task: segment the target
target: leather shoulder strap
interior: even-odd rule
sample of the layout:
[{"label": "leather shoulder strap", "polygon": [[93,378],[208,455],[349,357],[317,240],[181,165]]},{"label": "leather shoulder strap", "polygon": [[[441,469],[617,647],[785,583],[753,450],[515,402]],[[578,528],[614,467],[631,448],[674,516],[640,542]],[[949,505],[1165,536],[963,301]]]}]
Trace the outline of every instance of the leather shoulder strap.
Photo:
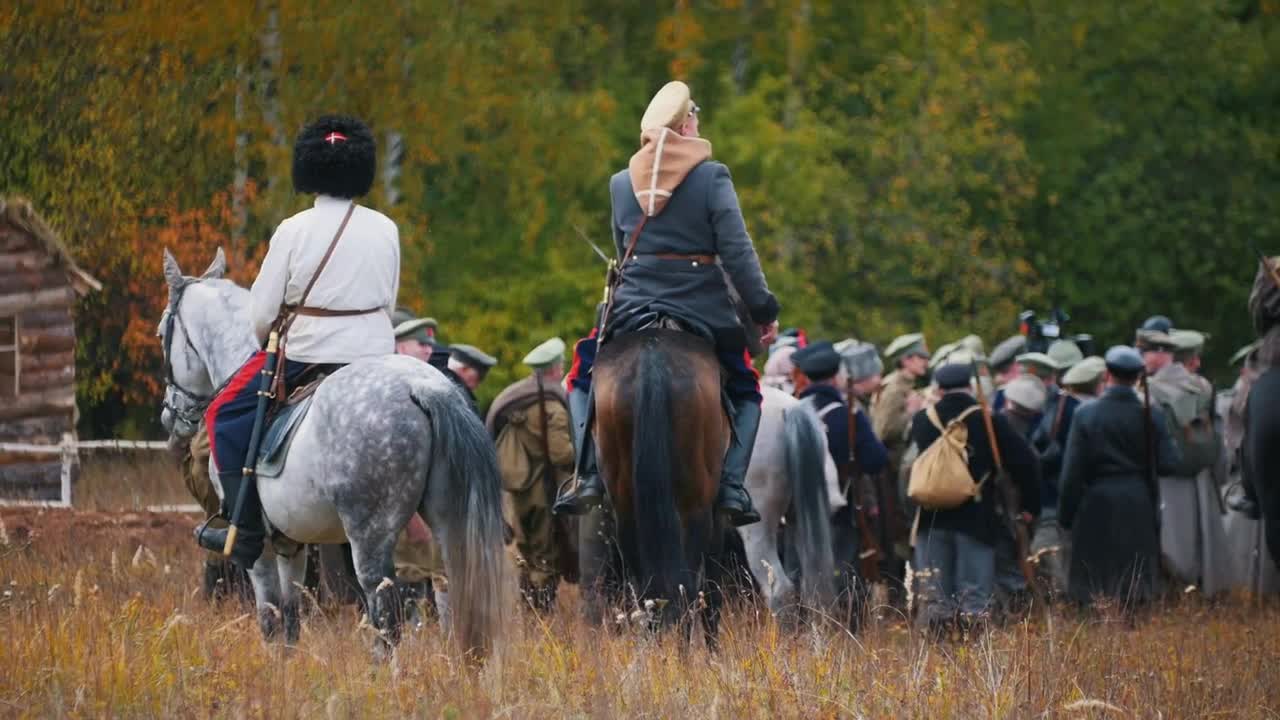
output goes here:
[{"label": "leather shoulder strap", "polygon": [[[354,198],[349,205],[341,223],[314,273],[305,288],[299,301],[293,308],[305,307],[310,293],[329,261],[347,226],[356,206]],[[279,332],[281,338],[286,338],[288,330],[297,316],[297,311],[291,311],[281,325]]]},{"label": "leather shoulder strap", "polygon": [[329,261],[346,228],[357,204],[352,200],[349,205],[344,217],[317,268],[307,285],[297,305],[305,306],[310,293]]},{"label": "leather shoulder strap", "polygon": [[621,263],[621,267],[625,268],[627,262],[633,255],[639,238],[649,216],[642,214],[642,217],[636,228],[632,234],[624,253]]}]

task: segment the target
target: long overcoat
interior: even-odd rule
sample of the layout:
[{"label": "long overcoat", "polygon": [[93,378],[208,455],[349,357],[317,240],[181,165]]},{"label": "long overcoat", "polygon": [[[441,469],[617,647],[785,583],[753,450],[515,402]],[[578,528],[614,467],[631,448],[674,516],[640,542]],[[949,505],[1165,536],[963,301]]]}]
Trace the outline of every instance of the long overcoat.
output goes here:
[{"label": "long overcoat", "polygon": [[[1072,536],[1072,552],[1068,583],[1068,596],[1082,604],[1089,604],[1098,594],[1138,603],[1153,596],[1161,552],[1156,516],[1158,484],[1148,480],[1144,408],[1133,388],[1113,385],[1097,400],[1084,403],[1075,412],[1063,459],[1058,521]],[[1180,458],[1167,431],[1160,409],[1152,409],[1152,438],[1157,474],[1171,472]]]}]

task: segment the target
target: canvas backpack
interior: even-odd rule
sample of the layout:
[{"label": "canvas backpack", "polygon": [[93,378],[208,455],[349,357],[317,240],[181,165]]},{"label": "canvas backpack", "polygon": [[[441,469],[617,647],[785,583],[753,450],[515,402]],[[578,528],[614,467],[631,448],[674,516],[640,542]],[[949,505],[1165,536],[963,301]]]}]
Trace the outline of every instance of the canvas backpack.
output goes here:
[{"label": "canvas backpack", "polygon": [[[1215,427],[1212,418],[1212,397],[1189,386],[1178,388],[1176,392],[1166,393],[1162,392],[1159,401],[1170,427],[1173,441],[1180,451],[1181,459],[1174,473],[1177,477],[1191,477],[1216,464],[1222,447],[1222,440]],[[1152,390],[1158,387],[1153,383]]]},{"label": "canvas backpack", "polygon": [[955,508],[979,495],[982,483],[974,481],[968,465],[968,429],[964,421],[981,407],[976,405],[967,409],[943,427],[935,407],[929,407],[926,411],[926,418],[940,431],[940,436],[919,455],[911,466],[907,492],[908,497],[924,510],[942,510]]}]

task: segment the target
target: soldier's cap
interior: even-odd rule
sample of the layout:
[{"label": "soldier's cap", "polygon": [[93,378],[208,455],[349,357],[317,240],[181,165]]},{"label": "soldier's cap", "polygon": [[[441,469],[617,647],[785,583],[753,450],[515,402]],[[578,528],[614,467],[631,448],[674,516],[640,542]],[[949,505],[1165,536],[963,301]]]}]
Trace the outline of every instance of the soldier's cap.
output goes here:
[{"label": "soldier's cap", "polygon": [[841,364],[849,379],[854,382],[858,382],[882,373],[884,368],[878,352],[874,346],[869,343],[864,343],[853,340],[839,342],[835,347],[841,357]]},{"label": "soldier's cap", "polygon": [[1167,332],[1150,329],[1139,329],[1137,333],[1136,342],[1136,349],[1142,352],[1159,351],[1172,351],[1175,347],[1173,339]]},{"label": "soldier's cap", "polygon": [[923,333],[912,333],[896,337],[886,349],[884,354],[887,360],[892,363],[902,358],[913,356],[920,356],[927,359],[931,356],[926,348]]},{"label": "soldier's cap", "polygon": [[1175,329],[1169,331],[1168,335],[1170,339],[1175,352],[1197,354],[1201,352],[1208,338],[1207,334],[1192,330]]},{"label": "soldier's cap", "polygon": [[540,344],[527,354],[522,362],[526,365],[536,370],[544,370],[559,362],[563,361],[566,345],[560,337],[553,337]]},{"label": "soldier's cap", "polygon": [[1099,356],[1089,356],[1074,365],[1064,373],[1061,379],[1061,384],[1068,386],[1090,385],[1097,382],[1101,377],[1106,368],[1106,364],[1103,358]]},{"label": "soldier's cap", "polygon": [[836,375],[840,368],[841,358],[830,341],[821,341],[812,343],[796,351],[791,357],[794,365],[813,381],[819,381],[828,379]]},{"label": "soldier's cap", "polygon": [[935,369],[946,362],[949,356],[960,347],[958,343],[949,343],[940,347],[932,353],[929,359],[929,368]]},{"label": "soldier's cap", "polygon": [[972,372],[972,363],[948,362],[940,367],[934,372],[933,379],[940,389],[949,390],[969,386]]},{"label": "soldier's cap", "polygon": [[392,320],[394,336],[397,341],[408,339],[416,340],[425,344],[431,344],[434,339],[438,324],[434,318],[427,317],[419,318],[404,308],[399,308],[392,315]]},{"label": "soldier's cap", "polygon": [[1141,372],[1145,367],[1143,359],[1139,352],[1134,347],[1119,345],[1109,348],[1104,357],[1105,364],[1108,370],[1127,375],[1133,375]]},{"label": "soldier's cap", "polygon": [[981,357],[985,357],[985,344],[981,337],[975,334],[970,334],[954,343],[958,346],[964,347],[971,351],[976,356]]},{"label": "soldier's cap", "polygon": [[665,127],[675,129],[691,114],[697,112],[697,107],[691,97],[691,91],[688,85],[680,81],[671,81],[662,87],[652,98],[641,120],[641,131],[644,132]]},{"label": "soldier's cap", "polygon": [[1167,316],[1161,315],[1154,315],[1147,318],[1138,329],[1166,333],[1173,329],[1173,323]]},{"label": "soldier's cap", "polygon": [[1014,362],[1018,355],[1024,351],[1027,345],[1027,339],[1024,335],[1016,334],[1002,341],[994,348],[989,358],[990,366],[996,370],[1002,370]]},{"label": "soldier's cap", "polygon": [[1245,360],[1261,346],[1261,340],[1259,339],[1239,349],[1230,358],[1229,363],[1234,366]]},{"label": "soldier's cap", "polygon": [[1042,411],[1046,402],[1048,394],[1045,384],[1037,377],[1030,375],[1022,375],[1006,384],[1004,388],[1005,396],[1009,401],[1033,413],[1038,413]]},{"label": "soldier's cap", "polygon": [[476,370],[483,375],[497,363],[496,359],[473,346],[465,344],[455,344],[451,346],[452,357],[467,366]]},{"label": "soldier's cap", "polygon": [[1047,354],[1057,365],[1059,370],[1065,370],[1069,369],[1079,362],[1084,359],[1083,353],[1077,344],[1070,340],[1060,339],[1055,341],[1049,346]]},{"label": "soldier's cap", "polygon": [[770,355],[775,353],[784,348],[790,347],[795,348],[799,348],[799,338],[793,335],[779,335],[775,342],[770,346],[769,351]]},{"label": "soldier's cap", "polygon": [[1024,353],[1016,357],[1016,362],[1023,365],[1035,365],[1055,372],[1060,369],[1056,361],[1047,354],[1038,352],[1032,352],[1030,353]]}]

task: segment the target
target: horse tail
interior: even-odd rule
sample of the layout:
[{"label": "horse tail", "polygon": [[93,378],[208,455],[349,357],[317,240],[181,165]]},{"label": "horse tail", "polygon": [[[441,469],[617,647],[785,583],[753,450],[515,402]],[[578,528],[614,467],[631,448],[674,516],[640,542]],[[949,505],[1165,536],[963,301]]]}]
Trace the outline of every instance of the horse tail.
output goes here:
[{"label": "horse tail", "polygon": [[786,469],[792,489],[793,505],[797,522],[794,534],[801,567],[801,601],[805,606],[824,608],[833,596],[834,562],[830,509],[826,483],[824,446],[820,421],[806,402],[786,410],[784,417],[784,441]]},{"label": "horse tail", "polygon": [[444,528],[436,536],[442,547],[451,597],[452,634],[464,652],[485,656],[496,648],[505,618],[505,568],[501,506],[501,481],[495,449],[483,425],[459,390],[452,386],[444,393],[436,384],[418,383],[411,388],[411,397],[428,417],[431,428],[431,446],[441,467],[432,467],[429,477],[444,480],[445,486],[437,493],[429,489],[426,497],[439,498],[442,505],[434,515],[443,518]]},{"label": "horse tail", "polygon": [[[686,568],[681,525],[678,515],[675,493],[676,482],[685,474],[678,461],[672,419],[671,377],[666,354],[645,349],[639,353],[635,376],[630,385],[634,389],[632,402],[633,432],[632,514],[634,518],[635,545],[643,572],[638,576],[652,578],[653,586],[647,589],[675,604],[680,598],[680,588]],[[684,587],[685,595],[696,592],[696,588]]]}]

